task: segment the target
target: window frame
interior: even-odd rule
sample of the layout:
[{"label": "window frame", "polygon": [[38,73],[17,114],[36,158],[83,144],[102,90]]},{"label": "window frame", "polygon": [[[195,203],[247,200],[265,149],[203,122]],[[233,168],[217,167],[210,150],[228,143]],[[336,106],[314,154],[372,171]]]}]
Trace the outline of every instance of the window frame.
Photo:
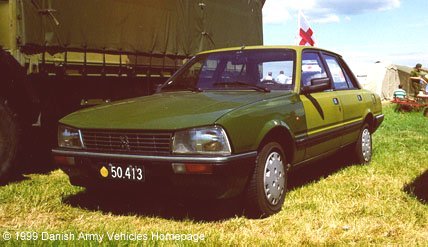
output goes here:
[{"label": "window frame", "polygon": [[321,65],[325,68],[323,68],[326,74],[326,77],[324,78],[329,78],[330,80],[329,87],[326,91],[334,89],[333,84],[332,78],[323,55],[321,51],[316,49],[305,49],[302,51],[301,58],[301,64],[300,71],[301,69],[300,80],[300,91],[302,91],[303,87],[305,87],[302,80],[303,78],[303,72],[302,68],[303,64],[303,56],[308,53],[314,53],[318,55]]},{"label": "window frame", "polygon": [[[331,78],[332,89],[336,91],[349,90],[354,90],[361,89],[361,86],[353,73],[340,55],[324,51],[321,53],[325,63],[327,65],[327,69],[329,76],[330,80]],[[342,70],[343,74],[344,74],[345,78],[348,88],[335,88],[333,77],[327,62],[326,56],[334,57],[336,61]],[[350,85],[348,84],[352,84],[352,88],[349,87]]]}]

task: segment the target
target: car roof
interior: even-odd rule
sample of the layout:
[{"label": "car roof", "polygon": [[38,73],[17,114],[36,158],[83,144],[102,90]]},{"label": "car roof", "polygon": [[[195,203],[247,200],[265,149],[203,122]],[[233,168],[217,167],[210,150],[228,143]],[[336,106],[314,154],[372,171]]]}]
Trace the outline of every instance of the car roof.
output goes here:
[{"label": "car roof", "polygon": [[294,50],[298,52],[300,52],[304,50],[314,50],[323,51],[334,54],[340,56],[342,56],[334,52],[324,49],[316,47],[308,46],[287,45],[275,45],[273,46],[247,46],[235,47],[218,49],[205,51],[198,53],[198,55],[201,54],[206,54],[218,52],[232,51],[245,50],[252,50],[273,49],[289,49]]}]

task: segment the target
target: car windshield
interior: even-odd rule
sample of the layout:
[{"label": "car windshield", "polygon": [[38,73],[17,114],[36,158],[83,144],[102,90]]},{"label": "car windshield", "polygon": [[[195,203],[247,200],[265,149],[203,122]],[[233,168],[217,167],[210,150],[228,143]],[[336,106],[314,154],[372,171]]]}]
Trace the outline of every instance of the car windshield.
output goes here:
[{"label": "car windshield", "polygon": [[188,90],[192,91],[215,90],[254,90],[267,92],[271,90],[291,90],[294,88],[295,52],[291,50],[281,49],[263,49],[261,50],[246,50],[219,52],[199,55],[192,59],[185,65],[164,84],[161,89],[163,91],[175,91]]}]

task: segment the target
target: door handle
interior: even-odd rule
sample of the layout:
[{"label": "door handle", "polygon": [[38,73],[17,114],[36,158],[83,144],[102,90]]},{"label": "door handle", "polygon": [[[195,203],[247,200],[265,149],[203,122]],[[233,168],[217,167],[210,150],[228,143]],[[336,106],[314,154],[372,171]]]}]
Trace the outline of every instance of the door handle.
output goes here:
[{"label": "door handle", "polygon": [[361,95],[357,95],[357,97],[358,101],[362,101],[362,96]]},{"label": "door handle", "polygon": [[333,102],[336,106],[337,105],[339,104],[339,100],[337,98],[333,98]]}]

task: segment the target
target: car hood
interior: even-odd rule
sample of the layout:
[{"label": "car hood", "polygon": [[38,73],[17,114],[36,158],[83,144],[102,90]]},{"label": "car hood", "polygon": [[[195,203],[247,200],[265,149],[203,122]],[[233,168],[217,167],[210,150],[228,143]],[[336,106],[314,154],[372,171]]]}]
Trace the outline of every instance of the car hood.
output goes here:
[{"label": "car hood", "polygon": [[247,91],[232,91],[224,92],[216,91],[214,92],[174,92],[160,93],[148,96],[119,101],[81,110],[71,114],[61,119],[60,123],[83,129],[135,129],[158,130],[171,130],[208,125],[215,123],[217,119],[231,111],[245,105],[284,94],[284,92],[273,92],[267,93]]}]

